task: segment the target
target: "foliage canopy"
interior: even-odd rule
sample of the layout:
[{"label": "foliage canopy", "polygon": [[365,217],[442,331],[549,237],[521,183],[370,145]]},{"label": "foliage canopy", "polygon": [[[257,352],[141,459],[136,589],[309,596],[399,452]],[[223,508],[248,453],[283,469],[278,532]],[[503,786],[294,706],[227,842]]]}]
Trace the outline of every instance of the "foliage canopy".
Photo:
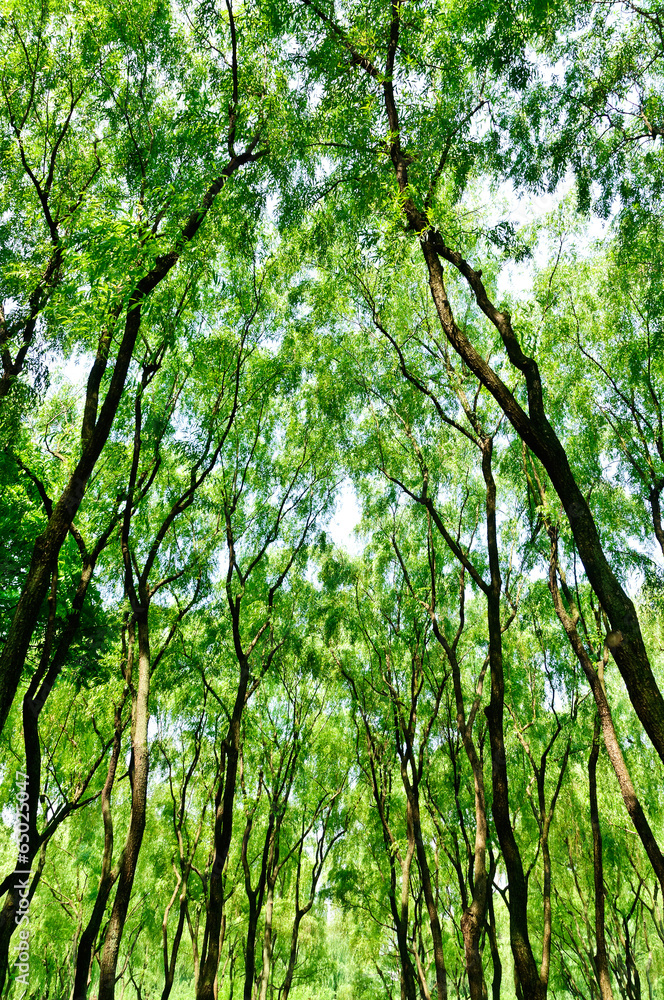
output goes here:
[{"label": "foliage canopy", "polygon": [[1,757],[0,988],[3,998],[261,1000],[448,1000],[664,997],[664,639],[664,226],[664,8],[655,0],[362,0],[53,2],[2,0],[0,88],[0,729]]}]

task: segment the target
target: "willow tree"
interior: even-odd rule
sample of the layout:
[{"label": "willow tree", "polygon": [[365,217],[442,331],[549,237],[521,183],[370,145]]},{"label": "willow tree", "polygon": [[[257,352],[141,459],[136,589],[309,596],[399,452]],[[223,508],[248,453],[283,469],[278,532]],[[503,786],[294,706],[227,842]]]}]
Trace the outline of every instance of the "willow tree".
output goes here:
[{"label": "willow tree", "polygon": [[[0,970],[15,952],[19,863],[30,867],[31,920],[45,943],[33,991],[38,996],[115,992],[215,1000],[226,994],[391,996],[512,995],[523,997],[637,995],[644,977],[655,1000],[661,968],[664,829],[657,797],[664,747],[660,636],[664,448],[662,435],[661,70],[664,12],[652,2],[480,2],[257,0],[248,3],[22,4],[6,1],[0,14],[4,43],[0,76],[0,525],[7,550],[0,566],[0,728],[3,793],[17,796],[16,767],[29,772],[27,850],[17,850],[3,812]],[[342,480],[352,480],[363,521],[355,558],[335,550],[326,528]],[[518,229],[513,218],[518,193],[555,192],[569,178],[575,188],[564,209]],[[324,682],[328,708],[308,728],[302,698]],[[602,249],[589,248],[588,211],[613,219]],[[516,263],[529,269],[523,292],[508,285]]]},{"label": "willow tree", "polygon": [[[63,489],[55,499],[47,526],[35,542],[30,565],[21,583],[21,595],[2,651],[0,721],[3,726],[18,686],[54,564],[112,428],[136,347],[146,323],[177,276],[179,262],[194,259],[199,270],[225,239],[241,240],[248,224],[246,210],[255,201],[250,189],[238,186],[235,198],[224,191],[230,178],[264,158],[274,120],[270,111],[278,82],[265,75],[248,18],[238,34],[231,6],[211,18],[202,13],[186,22],[177,7],[149,3],[128,13],[93,3],[71,15],[66,6],[9,6],[2,22],[8,43],[3,72],[3,225],[26,219],[25,239],[5,239],[2,266],[3,403],[18,393],[30,360],[53,350],[86,356],[88,373],[77,444]],[[149,364],[158,362],[158,343]],[[222,214],[214,207],[229,200]]]}]

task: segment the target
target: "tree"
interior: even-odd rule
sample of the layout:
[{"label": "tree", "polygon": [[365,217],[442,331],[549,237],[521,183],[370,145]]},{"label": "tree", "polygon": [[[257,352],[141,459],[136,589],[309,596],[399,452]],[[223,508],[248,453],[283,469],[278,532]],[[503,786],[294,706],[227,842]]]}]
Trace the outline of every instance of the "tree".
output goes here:
[{"label": "tree", "polygon": [[[202,32],[201,25],[183,45],[177,34],[173,11],[147,5],[119,30],[112,11],[83,12],[72,30],[72,47],[67,47],[66,11],[57,8],[51,15],[40,9],[29,49],[24,41],[25,16],[9,11],[12,30],[12,78],[5,76],[4,107],[5,132],[14,141],[22,174],[19,187],[30,181],[52,243],[46,270],[39,274],[43,238],[38,240],[32,293],[16,331],[3,319],[5,343],[20,335],[22,344],[14,360],[6,353],[6,377],[13,380],[22,366],[41,312],[64,267],[62,221],[69,228],[82,212],[80,238],[88,238],[86,211],[93,182],[103,203],[114,205],[115,171],[122,177],[131,209],[127,216],[123,207],[103,220],[95,218],[92,239],[85,254],[72,253],[70,287],[87,286],[93,291],[81,304],[80,333],[74,344],[94,353],[80,426],[81,444],[69,477],[50,515],[48,525],[37,541],[0,661],[0,723],[3,727],[20,680],[25,657],[48,586],[54,562],[81,503],[88,482],[111,431],[142,324],[142,313],[150,313],[151,296],[166,280],[195,237],[230,177],[265,154],[261,125],[246,133],[240,122],[240,60],[232,8],[228,7],[228,23],[219,20],[204,34],[228,31],[231,37],[231,69],[222,75],[226,92],[220,97],[225,129],[210,129],[203,148],[189,149],[185,140],[190,128],[188,116],[179,117],[172,86],[182,79],[189,94],[201,95],[201,73],[189,60],[190,46]],[[84,96],[94,110],[92,125],[83,125],[83,165],[74,152],[80,194],[73,204],[61,204],[68,195],[68,156],[70,121]],[[52,63],[48,57],[48,40],[65,65],[58,75],[68,82],[57,95],[62,103],[50,111]],[[108,138],[107,170],[100,168],[101,141],[91,138],[98,122]],[[43,170],[37,167],[25,140],[29,132],[32,146],[49,150]],[[218,75],[214,57],[220,52],[208,41],[211,58],[202,77]],[[188,169],[189,183],[183,196],[175,197],[181,171]],[[172,81],[171,91],[162,91],[153,84],[157,73]],[[201,114],[209,115],[204,97]],[[92,249],[98,242],[101,260]],[[112,375],[105,379],[112,358]],[[149,361],[158,364],[157,352]],[[203,165],[212,161],[215,171]]]},{"label": "tree", "polygon": [[[369,1000],[614,998],[659,1000],[664,974],[662,603],[664,452],[662,421],[661,64],[663,12],[657,2],[499,3],[255,0],[243,5],[144,1],[131,6],[7,3],[0,13],[4,44],[0,68],[0,532],[0,741],[2,766],[0,968],[4,996],[197,1000]],[[359,529],[343,543],[340,512],[350,507]]]}]

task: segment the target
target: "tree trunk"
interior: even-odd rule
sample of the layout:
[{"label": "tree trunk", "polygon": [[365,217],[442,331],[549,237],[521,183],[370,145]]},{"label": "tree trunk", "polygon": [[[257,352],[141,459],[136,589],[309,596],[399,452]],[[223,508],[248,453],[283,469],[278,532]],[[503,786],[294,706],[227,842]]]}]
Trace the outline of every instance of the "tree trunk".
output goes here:
[{"label": "tree trunk", "polygon": [[293,978],[297,959],[299,930],[300,924],[306,912],[298,909],[296,912],[292,930],[288,964],[286,974],[281,993],[281,1000],[287,1000],[292,986]]},{"label": "tree trunk", "polygon": [[114,740],[105,783],[102,790],[101,805],[104,830],[104,843],[100,881],[91,916],[80,938],[76,958],[74,982],[71,1000],[86,1000],[94,944],[103,922],[106,906],[112,887],[117,876],[112,870],[113,838],[113,823],[111,809],[111,796],[121,749],[123,700],[115,710],[115,729]]},{"label": "tree trunk", "polygon": [[489,892],[488,909],[488,933],[493,967],[492,986],[492,1000],[501,1000],[502,965],[498,944],[497,935],[497,931],[493,901],[493,895]]},{"label": "tree trunk", "polygon": [[254,986],[255,968],[255,960],[256,940],[258,920],[258,912],[256,900],[250,901],[249,916],[247,926],[245,951],[244,974],[243,1000],[252,1000]]},{"label": "tree trunk", "polygon": [[408,807],[412,812],[412,823],[415,841],[418,865],[424,898],[427,909],[432,937],[437,987],[438,1000],[447,1000],[447,975],[444,954],[441,928],[422,833],[419,806],[419,797],[417,785],[409,782],[406,777],[405,785]]},{"label": "tree trunk", "polygon": [[487,536],[491,581],[487,598],[491,687],[491,701],[485,712],[488,722],[492,764],[493,804],[492,809],[495,826],[507,872],[509,887],[510,938],[515,968],[525,1000],[545,1000],[547,989],[542,983],[535,961],[528,932],[527,887],[521,857],[512,826],[509,811],[509,795],[503,725],[504,705],[504,682],[500,606],[502,585],[498,552],[496,521],[496,490],[491,467],[492,441],[487,438],[483,450],[482,468],[486,486],[486,506]]},{"label": "tree trunk", "polygon": [[489,883],[486,862],[488,832],[483,767],[472,736],[472,726],[474,722],[474,710],[472,710],[470,720],[466,720],[460,669],[455,649],[446,641],[436,625],[434,631],[444,647],[452,669],[457,715],[457,725],[463,741],[465,752],[473,773],[475,816],[475,837],[473,866],[472,902],[466,908],[461,919],[461,927],[464,944],[464,956],[471,1000],[485,1000],[487,993],[480,944],[482,933],[486,920]]},{"label": "tree trunk", "polygon": [[601,1000],[613,1000],[606,947],[605,926],[605,908],[602,837],[601,833],[597,795],[597,765],[600,748],[600,732],[601,726],[599,714],[595,713],[593,742],[588,764],[590,815],[593,840],[593,865],[594,879],[596,951],[595,962]]},{"label": "tree trunk", "polygon": [[[150,668],[150,656],[148,610],[146,605],[137,611],[135,629],[138,639],[138,682],[132,696],[132,753],[130,769],[132,800],[130,823],[119,867],[118,883],[114,903],[106,933],[100,965],[98,1000],[114,1000],[115,980],[119,951],[134,880],[145,824],[149,762],[148,743]],[[127,675],[130,682],[133,664],[128,663]],[[130,641],[130,655],[133,659],[133,642]]]},{"label": "tree trunk", "polygon": [[242,845],[242,862],[245,874],[245,889],[249,904],[249,915],[246,938],[245,953],[245,972],[243,1000],[252,1000],[255,982],[255,957],[258,922],[262,910],[267,879],[274,858],[275,840],[279,836],[274,827],[275,817],[271,812],[261,858],[261,867],[256,889],[252,889],[248,856],[248,847],[253,821],[253,811],[248,817]]},{"label": "tree trunk", "polygon": [[592,662],[577,630],[574,618],[568,613],[563,604],[556,576],[558,568],[556,535],[550,528],[551,549],[549,575],[549,585],[556,613],[566,632],[569,641],[583,669],[592,691],[601,725],[602,733],[607,753],[617,778],[625,806],[644,847],[660,886],[664,893],[664,858],[636,793],[619,744],[611,712],[602,681]]},{"label": "tree trunk", "polygon": [[[177,959],[186,917],[187,897],[187,882],[183,879],[179,894],[179,906],[178,921],[171,949],[170,962],[168,958],[168,951],[165,925],[163,930],[164,938],[164,949],[165,979],[161,997],[161,1000],[168,1000],[173,986]],[[168,914],[166,914],[164,920],[166,925]]]},{"label": "tree trunk", "polygon": [[273,923],[274,901],[274,890],[275,886],[273,878],[271,876],[268,881],[265,910],[265,919],[263,945],[262,960],[262,969],[260,987],[259,1000],[267,1000],[267,995],[272,964],[273,942]]},{"label": "tree trunk", "polygon": [[415,836],[412,823],[407,820],[407,830],[408,844],[406,853],[401,866],[402,870],[400,910],[395,925],[401,965],[401,984],[403,1000],[416,1000],[416,982],[408,945],[409,902],[410,888],[410,874],[415,848]]},{"label": "tree trunk", "polygon": [[193,958],[195,991],[197,992],[200,972],[200,958],[198,946],[198,925],[199,919],[197,913],[196,920],[196,926],[192,923],[188,905],[188,900],[185,898],[185,913],[191,941]]},{"label": "tree trunk", "polygon": [[225,743],[226,759],[224,773],[221,778],[217,796],[214,835],[214,856],[210,881],[210,896],[206,919],[205,935],[208,945],[200,970],[196,1000],[214,1000],[214,983],[219,961],[219,944],[223,907],[223,883],[222,876],[231,842],[233,814],[239,755],[241,718],[244,707],[249,677],[249,661],[243,656],[240,661],[240,674],[238,690]]}]

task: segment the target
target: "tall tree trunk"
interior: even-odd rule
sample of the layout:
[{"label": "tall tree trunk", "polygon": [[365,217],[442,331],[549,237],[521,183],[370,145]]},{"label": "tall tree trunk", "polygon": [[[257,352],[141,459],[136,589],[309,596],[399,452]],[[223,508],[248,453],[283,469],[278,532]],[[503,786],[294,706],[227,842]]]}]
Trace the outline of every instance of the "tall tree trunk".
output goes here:
[{"label": "tall tree trunk", "polygon": [[208,945],[201,963],[196,1000],[214,1000],[214,983],[219,962],[219,943],[223,909],[223,871],[230,847],[232,831],[233,809],[237,779],[240,741],[240,724],[245,703],[249,676],[249,662],[243,654],[240,659],[240,673],[238,690],[225,743],[225,766],[217,793],[214,835],[214,856],[210,880],[210,897],[206,917],[205,937]]},{"label": "tall tree trunk", "polygon": [[472,901],[465,909],[461,919],[461,927],[464,944],[464,956],[471,1000],[484,1000],[487,994],[480,943],[486,920],[489,883],[486,862],[488,831],[483,766],[472,736],[472,730],[479,701],[479,693],[467,721],[461,683],[461,674],[455,648],[448,642],[435,622],[434,631],[445,651],[452,669],[458,727],[473,775],[475,818],[475,839],[473,857]]},{"label": "tall tree trunk", "polygon": [[590,815],[593,840],[593,865],[594,881],[596,950],[595,961],[601,1000],[613,1000],[606,947],[605,926],[605,905],[603,863],[603,849],[597,795],[597,766],[600,748],[600,736],[601,726],[599,713],[595,713],[593,742],[588,764]]},{"label": "tall tree trunk", "polygon": [[551,883],[552,876],[550,851],[547,834],[542,839],[543,879],[543,921],[542,944],[542,959],[540,969],[540,978],[543,984],[548,986],[550,967],[552,932]]},{"label": "tall tree trunk", "polygon": [[[223,981],[223,977],[225,973],[226,966],[230,957],[229,953],[222,969],[217,968],[217,972],[215,976],[214,985],[214,1000],[218,1000],[218,994],[220,982]],[[219,953],[221,954],[225,940],[226,932],[226,913],[223,913],[219,941]]]},{"label": "tall tree trunk", "polygon": [[501,996],[502,970],[502,965],[497,937],[497,930],[493,900],[493,894],[489,892],[488,909],[488,935],[493,967],[492,986],[492,1000],[500,1000]]},{"label": "tall tree trunk", "polygon": [[[417,994],[416,978],[411,957],[408,937],[409,921],[410,874],[415,850],[415,835],[412,822],[412,813],[407,804],[406,820],[407,842],[406,854],[402,855],[393,839],[376,779],[375,768],[372,768],[373,781],[372,786],[381,821],[384,844],[390,870],[389,902],[397,941],[400,965],[400,990],[402,1000],[416,1000]],[[401,871],[401,886],[400,899],[397,895],[397,863]]]},{"label": "tall tree trunk", "polygon": [[168,913],[165,914],[163,928],[165,977],[161,1000],[168,1000],[173,986],[178,955],[186,918],[187,896],[187,881],[183,879],[179,891],[179,902],[178,921],[173,941],[169,961],[167,937],[166,936]]},{"label": "tall tree trunk", "polygon": [[41,787],[41,747],[39,739],[38,720],[41,705],[36,705],[34,699],[37,688],[47,669],[54,635],[58,577],[57,572],[52,572],[48,621],[44,645],[37,670],[23,699],[22,709],[23,735],[26,763],[25,780],[17,811],[18,837],[17,862],[14,871],[2,884],[7,893],[0,915],[0,993],[4,985],[8,969],[9,948],[12,935],[19,925],[21,910],[27,912],[24,906],[19,909],[21,902],[29,901],[36,887],[31,877],[31,868],[40,846],[40,838],[37,827],[37,817]]},{"label": "tall tree trunk", "polygon": [[[565,509],[575,541],[589,581],[607,614],[613,631],[621,637],[612,650],[635,710],[660,758],[664,761],[664,700],[653,675],[634,605],[623,589],[608,563],[590,508],[574,477],[565,450],[545,415],[540,374],[535,360],[523,354],[511,324],[509,314],[496,309],[489,299],[481,279],[481,272],[474,271],[461,256],[447,247],[439,234],[431,233],[420,243],[429,272],[431,292],[443,330],[454,349],[496,400],[521,438],[542,463]],[[524,374],[528,393],[529,415],[525,413],[507,387],[470,343],[455,321],[446,292],[440,257],[452,263],[466,279],[480,307],[500,333],[511,363]],[[421,231],[428,226],[428,220],[411,204],[405,210],[411,225]]]},{"label": "tall tree trunk", "polygon": [[281,1000],[288,1000],[289,995],[292,985],[297,959],[299,932],[300,925],[306,911],[302,909],[297,909],[296,912],[292,929],[288,963],[285,977],[281,992]]},{"label": "tall tree trunk", "polygon": [[[425,848],[422,833],[419,804],[419,793],[416,774],[412,783],[408,779],[406,773],[404,781],[407,798],[407,807],[411,812],[411,818],[416,848],[416,853],[425,903],[427,910],[432,937],[434,961],[436,977],[438,1000],[447,1000],[447,974],[444,953],[441,927]],[[402,778],[406,768],[402,767]]]},{"label": "tall tree trunk", "polygon": [[592,691],[601,725],[605,747],[616,776],[625,806],[648,857],[661,888],[664,893],[664,857],[651,828],[636,792],[619,744],[608,700],[601,679],[590,658],[576,627],[578,608],[568,612],[563,603],[557,580],[558,565],[556,529],[549,528],[551,547],[549,573],[549,585],[556,613],[564,628],[571,646],[580,662]]},{"label": "tall tree trunk", "polygon": [[486,511],[487,537],[491,582],[487,598],[491,684],[491,702],[485,710],[488,723],[492,763],[493,804],[492,809],[495,826],[507,872],[509,888],[510,939],[515,968],[525,1000],[545,1000],[547,989],[541,981],[533,953],[528,930],[527,886],[520,854],[512,826],[509,810],[509,792],[504,739],[504,684],[502,638],[500,610],[502,584],[498,551],[496,519],[496,489],[491,467],[492,441],[489,437],[484,443],[482,465],[486,488]]},{"label": "tall tree trunk", "polygon": [[267,995],[272,967],[273,943],[273,930],[274,896],[275,883],[272,875],[268,880],[265,908],[265,919],[262,958],[262,968],[260,985],[259,1000],[267,1000]]},{"label": "tall tree trunk", "polygon": [[[145,827],[149,762],[148,739],[150,670],[150,651],[147,601],[136,613],[136,621],[134,629],[138,639],[138,681],[132,695],[132,750],[130,770],[132,797],[130,824],[119,867],[118,882],[114,903],[105,937],[100,966],[98,1000],[114,1000],[116,970],[121,942]],[[133,663],[128,662],[127,671],[128,684],[133,684]],[[135,641],[130,638],[130,655],[133,660]]]},{"label": "tall tree trunk", "polygon": [[252,890],[248,857],[248,847],[253,821],[253,812],[248,817],[242,845],[242,862],[245,874],[245,889],[249,904],[249,917],[247,927],[245,950],[245,973],[243,995],[243,1000],[252,1000],[255,982],[256,964],[255,958],[258,921],[262,910],[268,874],[272,864],[275,845],[275,837],[279,837],[274,827],[275,815],[271,813],[265,837],[261,860],[261,867],[256,888]]},{"label": "tall tree trunk", "polygon": [[313,906],[318,882],[328,855],[333,845],[341,837],[341,831],[331,837],[326,846],[325,842],[329,823],[332,811],[332,805],[335,795],[328,808],[328,812],[323,822],[321,831],[319,835],[311,874],[309,895],[307,901],[300,906],[300,895],[302,860],[302,855],[304,848],[305,817],[303,812],[302,821],[302,835],[299,847],[295,886],[295,914],[291,937],[288,966],[285,979],[280,992],[280,1000],[287,1000],[292,984],[297,958],[299,932],[301,921]]},{"label": "tall tree trunk", "polygon": [[256,900],[250,901],[249,914],[247,924],[247,929],[245,943],[244,974],[243,1000],[252,1000],[254,985],[256,940],[258,921],[258,914]]},{"label": "tall tree trunk", "polygon": [[410,890],[410,875],[415,848],[415,836],[413,827],[407,813],[407,835],[408,841],[406,853],[402,862],[400,908],[395,923],[401,967],[401,984],[402,1000],[416,1000],[416,982],[408,945],[409,902]]},{"label": "tall tree trunk", "polygon": [[108,899],[118,872],[112,872],[113,838],[113,822],[111,810],[111,796],[121,749],[122,735],[122,711],[124,700],[115,709],[115,725],[114,740],[106,778],[101,797],[101,806],[104,829],[104,843],[101,874],[96,898],[90,918],[80,937],[76,957],[74,981],[71,1000],[86,1000],[94,944],[102,924]]},{"label": "tall tree trunk", "polygon": [[192,949],[194,973],[194,982],[195,990],[197,992],[200,972],[200,958],[198,944],[198,926],[199,918],[197,913],[195,926],[192,922],[187,899],[185,897],[185,913],[191,941]]}]

